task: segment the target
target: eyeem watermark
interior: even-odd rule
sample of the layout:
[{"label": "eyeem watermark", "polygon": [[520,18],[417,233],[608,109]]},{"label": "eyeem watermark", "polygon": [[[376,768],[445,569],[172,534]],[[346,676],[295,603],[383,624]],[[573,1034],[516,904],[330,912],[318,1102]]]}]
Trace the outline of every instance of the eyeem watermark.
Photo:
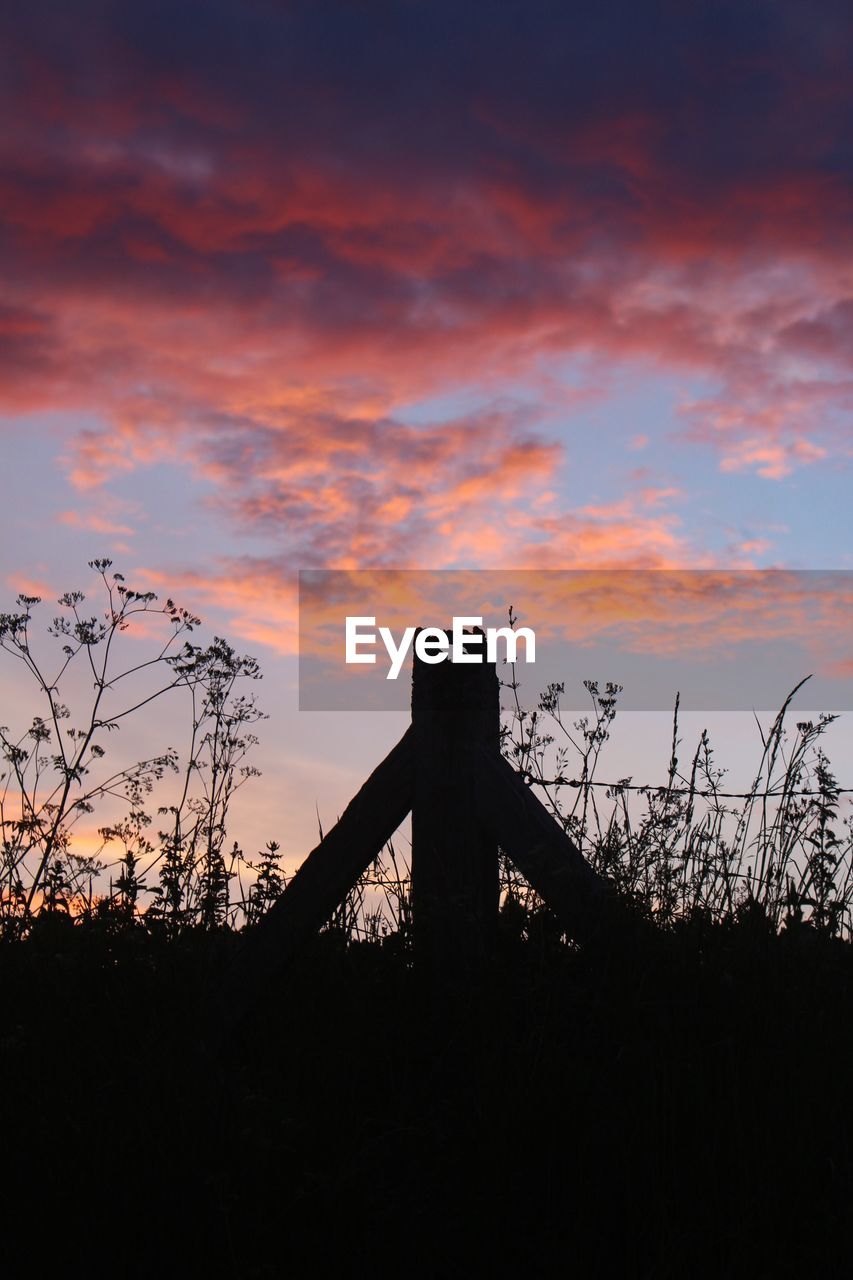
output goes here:
[{"label": "eyeem watermark", "polygon": [[[496,662],[500,673],[503,646],[516,644],[517,674],[532,699],[553,683],[565,687],[564,713],[589,711],[587,681],[621,684],[620,713],[666,711],[670,718],[676,691],[683,711],[764,711],[775,715],[788,693],[810,676],[797,695],[797,706],[812,719],[820,710],[835,713],[853,708],[853,570],[301,570],[299,576],[299,708],[306,711],[408,711],[412,694],[407,676],[419,634],[423,661]],[[535,629],[535,666],[529,637],[515,618]],[[438,624],[424,633],[409,624]],[[456,628],[456,649],[453,653],[452,618]],[[473,634],[465,628],[480,624],[483,629]],[[484,631],[491,626],[491,650]],[[517,637],[511,642],[507,622]]]},{"label": "eyeem watermark", "polygon": [[496,663],[499,659],[499,641],[503,650],[502,656],[510,663],[518,661],[519,640],[524,640],[524,662],[535,663],[535,634],[532,628],[488,627],[482,630],[482,616],[453,616],[451,634],[439,627],[428,627],[418,630],[413,626],[405,627],[398,642],[390,628],[381,626],[376,629],[376,616],[345,616],[345,659],[347,664],[376,664],[377,653],[366,649],[375,649],[379,637],[391,662],[385,679],[396,680],[414,643],[414,652],[418,659],[428,664],[437,664],[451,658],[454,663]]}]

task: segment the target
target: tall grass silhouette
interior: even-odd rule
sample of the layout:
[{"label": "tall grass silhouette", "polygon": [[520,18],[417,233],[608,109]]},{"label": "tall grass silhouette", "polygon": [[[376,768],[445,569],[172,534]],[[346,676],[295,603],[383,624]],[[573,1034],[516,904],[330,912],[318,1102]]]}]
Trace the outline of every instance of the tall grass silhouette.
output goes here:
[{"label": "tall grass silhouette", "polygon": [[[0,725],[1,930],[4,937],[23,936],[39,913],[178,934],[185,929],[217,930],[255,924],[284,890],[283,849],[287,832],[277,832],[258,855],[248,855],[228,828],[232,796],[259,772],[248,760],[257,740],[252,728],[265,717],[244,687],[260,678],[259,664],[218,637],[204,647],[187,638],[201,620],[171,601],[130,589],[106,559],[89,562],[100,586],[102,612],[85,613],[83,592],[65,593],[42,638],[34,634],[39,599],[19,595],[15,612],[0,614],[0,647],[25,673],[37,705],[16,732]],[[822,740],[835,714],[789,726],[792,702],[804,681],[788,694],[766,731],[757,721],[758,760],[752,783],[745,793],[728,793],[707,730],[682,762],[678,697],[675,701],[670,759],[662,764],[662,781],[601,780],[602,752],[613,731],[621,686],[585,681],[591,711],[567,724],[564,684],[550,684],[534,708],[524,708],[514,667],[502,729],[503,753],[541,797],[590,863],[663,928],[690,921],[721,923],[748,918],[773,931],[800,925],[849,940],[853,926],[853,828]],[[402,834],[367,871],[328,920],[328,929],[346,938],[379,941],[393,934],[404,949],[411,937],[410,867]],[[183,730],[190,745],[182,756],[170,745],[149,759],[110,763],[113,732],[130,716],[167,717],[166,739]],[[501,856],[503,922],[525,933],[530,917],[545,918],[548,910],[510,862]],[[85,856],[75,848],[74,827],[108,805],[113,816],[99,827],[101,849]],[[143,637],[148,649],[124,653],[125,637],[144,623],[159,626],[159,635]],[[79,695],[72,711],[63,698],[66,684]],[[89,678],[73,684],[80,667]]]}]

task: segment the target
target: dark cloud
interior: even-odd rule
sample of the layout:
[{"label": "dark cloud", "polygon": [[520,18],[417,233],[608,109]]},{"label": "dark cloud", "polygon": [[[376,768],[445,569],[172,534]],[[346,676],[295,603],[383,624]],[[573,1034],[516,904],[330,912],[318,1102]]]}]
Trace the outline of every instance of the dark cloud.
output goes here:
[{"label": "dark cloud", "polygon": [[425,0],[421,3],[255,3],[244,0],[139,4],[84,1],[73,6],[39,3],[16,9],[6,21],[6,100],[28,108],[60,138],[73,142],[75,129],[128,133],[138,146],[209,144],[223,159],[246,142],[265,150],[266,161],[308,155],[321,165],[393,181],[392,162],[400,181],[470,180],[473,172],[511,179],[539,198],[595,190],[607,202],[631,201],[619,163],[587,152],[580,165],[576,153],[589,131],[639,118],[647,123],[646,159],[658,173],[701,188],[804,168],[839,174],[849,153],[851,18],[841,4],[741,3],[558,3]]}]

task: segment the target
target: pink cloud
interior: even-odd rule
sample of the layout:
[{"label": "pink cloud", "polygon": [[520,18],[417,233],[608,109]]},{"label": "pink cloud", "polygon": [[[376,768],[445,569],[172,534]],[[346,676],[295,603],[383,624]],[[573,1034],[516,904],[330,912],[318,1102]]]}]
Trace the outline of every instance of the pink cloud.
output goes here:
[{"label": "pink cloud", "polygon": [[[66,454],[70,480],[87,501],[114,479],[163,459],[199,471],[218,491],[212,502],[238,529],[265,537],[293,563],[363,563],[696,564],[708,559],[679,523],[680,484],[648,475],[601,502],[568,504],[560,495],[576,405],[595,395],[615,367],[701,379],[708,391],[681,404],[679,445],[710,450],[723,476],[746,472],[771,481],[847,454],[846,425],[853,389],[847,369],[853,288],[848,249],[851,195],[835,165],[825,165],[810,124],[829,111],[825,145],[847,136],[826,85],[806,60],[795,86],[780,86],[780,110],[787,105],[785,149],[767,149],[781,127],[742,104],[740,135],[721,139],[695,97],[718,73],[693,43],[689,75],[680,62],[671,104],[662,104],[657,76],[587,82],[576,99],[559,80],[540,98],[538,77],[520,94],[482,68],[451,108],[430,98],[430,113],[410,129],[417,80],[379,120],[337,63],[333,74],[270,71],[260,44],[256,76],[209,66],[199,44],[178,70],[118,31],[81,91],[77,27],[67,33],[68,51],[24,25],[9,36],[21,51],[14,130],[0,143],[0,229],[7,300],[0,312],[0,408],[11,414],[38,409],[84,409],[107,425],[80,432]],[[474,387],[481,408],[415,428],[405,421],[408,404]],[[99,512],[61,517],[99,532],[129,535],[130,523]],[[583,358],[588,380],[572,397],[552,376],[555,365]],[[537,409],[506,407],[508,386],[524,392]],[[292,92],[313,106],[295,130]],[[646,431],[631,436],[630,451],[649,447]],[[843,98],[845,80],[836,70],[833,92]],[[748,538],[739,554],[762,554]]]},{"label": "pink cloud", "polygon": [[132,527],[114,522],[94,512],[74,510],[60,512],[58,519],[60,523],[73,528],[111,535],[123,535],[132,536],[134,532]]}]

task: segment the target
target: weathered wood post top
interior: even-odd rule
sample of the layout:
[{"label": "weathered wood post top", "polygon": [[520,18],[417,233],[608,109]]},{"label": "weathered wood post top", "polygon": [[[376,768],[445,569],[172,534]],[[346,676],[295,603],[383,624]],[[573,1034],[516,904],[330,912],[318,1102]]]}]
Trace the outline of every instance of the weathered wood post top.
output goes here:
[{"label": "weathered wood post top", "polygon": [[483,632],[473,632],[463,649],[478,661],[433,663],[413,658],[412,715],[416,759],[412,815],[412,913],[416,956],[434,972],[465,980],[480,970],[493,946],[499,903],[498,844],[485,830],[476,810],[473,782],[480,752],[498,753],[500,740],[499,682],[495,663],[485,662]]}]

